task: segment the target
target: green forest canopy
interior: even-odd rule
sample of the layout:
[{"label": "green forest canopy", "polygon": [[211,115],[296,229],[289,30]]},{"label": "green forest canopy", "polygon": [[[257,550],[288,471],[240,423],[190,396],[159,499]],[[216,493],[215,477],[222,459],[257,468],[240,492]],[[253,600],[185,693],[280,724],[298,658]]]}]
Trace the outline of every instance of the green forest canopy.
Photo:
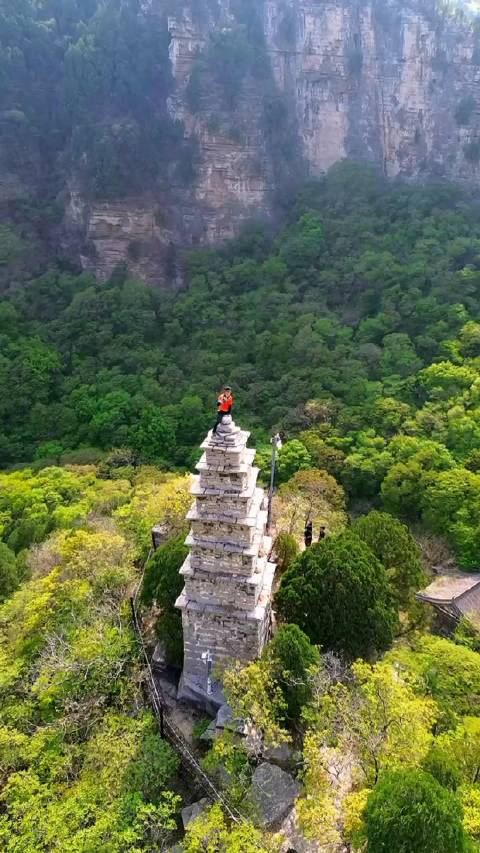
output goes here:
[{"label": "green forest canopy", "polygon": [[292,205],[285,223],[275,234],[262,224],[251,224],[237,240],[218,251],[207,250],[190,254],[188,287],[178,295],[151,288],[118,270],[107,283],[54,269],[27,283],[13,282],[0,303],[0,458],[4,466],[32,460],[70,461],[80,447],[90,460],[115,447],[128,447],[135,458],[171,467],[192,468],[199,442],[210,424],[216,389],[227,378],[235,388],[238,418],[253,430],[260,458],[270,430],[281,428],[288,439],[282,452],[286,474],[311,464],[329,470],[341,481],[350,497],[376,499],[380,492],[384,508],[412,520],[422,518],[433,529],[447,534],[466,568],[477,565],[480,467],[479,378],[480,220],[478,203],[448,184],[414,187],[385,182],[368,167],[345,162],[333,168],[325,179],[305,186]]}]

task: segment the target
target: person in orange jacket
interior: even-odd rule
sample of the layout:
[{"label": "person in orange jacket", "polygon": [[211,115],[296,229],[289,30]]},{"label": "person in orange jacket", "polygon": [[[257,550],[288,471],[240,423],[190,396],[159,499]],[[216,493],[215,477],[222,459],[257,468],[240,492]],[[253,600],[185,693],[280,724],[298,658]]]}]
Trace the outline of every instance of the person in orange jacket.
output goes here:
[{"label": "person in orange jacket", "polygon": [[220,394],[217,400],[218,411],[217,412],[217,418],[212,430],[213,434],[216,434],[217,428],[221,422],[223,417],[231,413],[232,407],[234,401],[230,386],[224,386],[223,390]]}]

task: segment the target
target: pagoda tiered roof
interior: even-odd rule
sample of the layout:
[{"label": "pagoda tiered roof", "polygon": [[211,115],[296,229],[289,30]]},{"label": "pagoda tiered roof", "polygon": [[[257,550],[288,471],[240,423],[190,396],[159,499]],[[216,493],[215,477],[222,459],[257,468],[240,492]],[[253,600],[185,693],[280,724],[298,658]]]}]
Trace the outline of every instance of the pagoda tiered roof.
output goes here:
[{"label": "pagoda tiered roof", "polygon": [[[198,475],[194,480],[191,491],[194,501],[187,515],[191,529],[185,541],[191,551],[180,570],[185,586],[175,605],[181,610],[184,636],[184,667],[179,694],[183,698],[198,701],[206,692],[205,660],[224,664],[231,660],[249,661],[259,655],[270,631],[272,586],[275,567],[268,559],[272,542],[266,531],[267,517],[264,490],[257,485],[259,469],[253,466],[255,451],[246,447],[249,432],[239,429],[228,415],[218,427],[216,435],[210,432],[201,446],[204,452],[197,466]],[[214,695],[219,695],[218,685]]]}]

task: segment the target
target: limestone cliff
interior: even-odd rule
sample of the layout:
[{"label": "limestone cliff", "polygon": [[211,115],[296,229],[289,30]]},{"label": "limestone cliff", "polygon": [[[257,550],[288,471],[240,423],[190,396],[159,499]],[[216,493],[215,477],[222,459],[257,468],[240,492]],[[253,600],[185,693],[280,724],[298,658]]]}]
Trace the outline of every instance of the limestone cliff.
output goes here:
[{"label": "limestone cliff", "polygon": [[[215,243],[235,234],[244,218],[275,213],[275,192],[306,174],[319,175],[342,157],[371,161],[388,176],[422,180],[432,176],[477,185],[480,180],[480,35],[472,22],[441,10],[433,0],[256,0],[255,48],[241,75],[237,91],[228,93],[212,48],[212,38],[242,26],[238,0],[178,0],[168,19],[173,86],[167,103],[170,116],[183,123],[184,135],[195,142],[195,172],[190,185],[176,185],[174,178],[141,196],[116,202],[89,199],[74,173],[68,176],[63,240],[66,252],[81,257],[82,266],[105,277],[120,260],[127,260],[133,271],[153,281],[176,287],[182,279],[181,248]],[[151,8],[163,7],[161,0],[150,0]]]}]

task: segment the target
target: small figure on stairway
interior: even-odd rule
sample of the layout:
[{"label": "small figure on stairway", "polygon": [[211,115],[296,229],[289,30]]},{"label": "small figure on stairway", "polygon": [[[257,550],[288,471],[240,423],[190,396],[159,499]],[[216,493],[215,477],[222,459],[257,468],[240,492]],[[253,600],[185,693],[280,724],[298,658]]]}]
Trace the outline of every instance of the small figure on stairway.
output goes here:
[{"label": "small figure on stairway", "polygon": [[224,386],[223,390],[220,394],[217,400],[217,418],[212,430],[213,434],[216,434],[217,428],[224,416],[230,414],[231,412],[234,401],[230,386]]},{"label": "small figure on stairway", "polygon": [[313,524],[311,520],[308,520],[305,525],[304,534],[304,540],[306,549],[312,545],[313,533]]},{"label": "small figure on stairway", "polygon": [[321,525],[319,531],[318,541],[321,542],[326,536],[326,527],[323,525]]}]

